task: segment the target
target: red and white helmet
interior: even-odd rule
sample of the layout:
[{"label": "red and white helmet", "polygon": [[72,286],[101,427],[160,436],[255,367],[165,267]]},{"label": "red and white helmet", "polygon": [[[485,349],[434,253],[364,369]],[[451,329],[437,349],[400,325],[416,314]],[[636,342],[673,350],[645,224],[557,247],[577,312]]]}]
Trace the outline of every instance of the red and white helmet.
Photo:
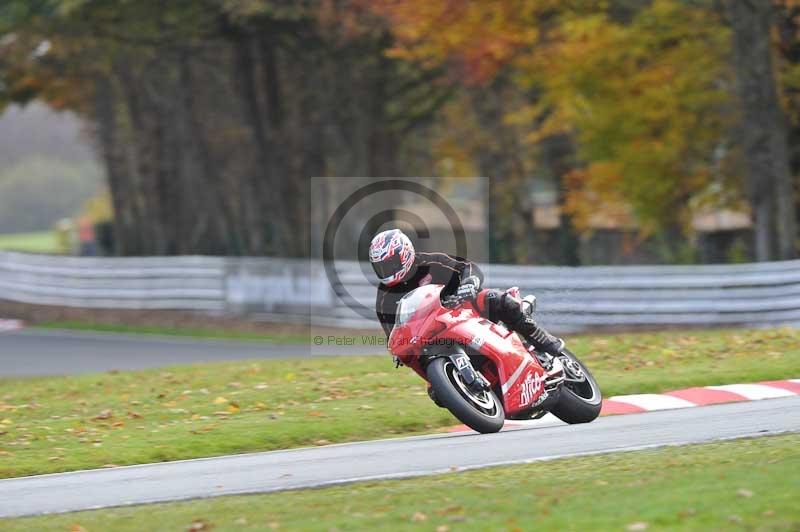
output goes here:
[{"label": "red and white helmet", "polygon": [[369,250],[369,259],[372,266],[381,283],[387,286],[391,286],[402,282],[410,272],[414,263],[415,253],[411,240],[401,231],[397,229],[391,229],[379,233],[372,239]]}]

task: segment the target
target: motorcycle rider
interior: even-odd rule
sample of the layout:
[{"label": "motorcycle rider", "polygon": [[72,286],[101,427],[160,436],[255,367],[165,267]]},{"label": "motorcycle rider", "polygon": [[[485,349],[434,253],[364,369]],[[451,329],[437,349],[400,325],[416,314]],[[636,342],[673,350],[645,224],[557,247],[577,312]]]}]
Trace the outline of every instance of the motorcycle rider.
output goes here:
[{"label": "motorcycle rider", "polygon": [[454,298],[455,302],[471,301],[483,316],[494,322],[502,321],[510,329],[522,335],[538,350],[554,356],[559,355],[564,346],[564,341],[550,334],[536,323],[530,315],[523,312],[518,301],[501,290],[482,288],[484,277],[479,268],[472,261],[442,253],[416,253],[410,239],[400,229],[391,229],[379,233],[372,239],[369,250],[369,260],[380,282],[376,302],[376,313],[388,338],[395,323],[397,304],[401,298],[414,289],[427,284],[443,284],[442,299]]}]

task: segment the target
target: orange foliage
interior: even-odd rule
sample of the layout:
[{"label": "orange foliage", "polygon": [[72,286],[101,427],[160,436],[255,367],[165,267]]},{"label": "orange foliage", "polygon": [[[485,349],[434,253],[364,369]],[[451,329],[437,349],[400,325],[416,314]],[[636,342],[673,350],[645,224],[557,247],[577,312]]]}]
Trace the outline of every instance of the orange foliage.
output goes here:
[{"label": "orange foliage", "polygon": [[723,88],[730,85],[725,58],[730,36],[713,11],[689,6],[677,0],[658,0],[634,10],[632,19],[622,22],[609,15],[610,3],[575,0],[559,1],[494,0],[486,2],[406,0],[378,0],[373,7],[389,19],[398,42],[392,55],[428,65],[447,65],[458,83],[484,84],[502,73],[511,78],[521,93],[533,95],[506,115],[505,122],[524,131],[524,140],[531,148],[552,135],[568,133],[577,141],[579,163],[564,179],[567,209],[582,229],[603,225],[597,217],[627,225],[633,219],[644,232],[670,225],[687,225],[692,204],[688,201],[719,177],[712,169],[723,165],[712,156],[729,126],[726,109],[731,95]]},{"label": "orange foliage", "polygon": [[378,0],[371,3],[373,10],[390,18],[397,45],[390,53],[395,57],[417,61],[428,66],[446,62],[457,78],[469,84],[479,84],[488,81],[504,66],[510,63],[519,51],[524,50],[536,43],[540,35],[537,20],[565,3],[554,0],[545,0],[534,2],[519,0],[472,2],[464,0],[444,0],[436,2],[417,0]]}]

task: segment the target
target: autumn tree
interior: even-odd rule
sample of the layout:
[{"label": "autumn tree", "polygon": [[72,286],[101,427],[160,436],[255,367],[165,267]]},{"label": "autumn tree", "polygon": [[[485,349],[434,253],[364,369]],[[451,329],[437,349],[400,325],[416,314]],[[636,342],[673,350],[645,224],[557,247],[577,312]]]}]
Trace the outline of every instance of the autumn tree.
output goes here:
[{"label": "autumn tree", "polygon": [[[664,232],[690,234],[692,217],[703,210],[740,206],[740,199],[748,196],[754,215],[760,248],[767,238],[782,242],[781,258],[792,255],[794,234],[791,182],[783,168],[786,158],[775,139],[782,137],[776,100],[768,38],[769,2],[732,2],[738,11],[757,7],[762,19],[740,12],[731,32],[713,2],[662,0],[651,2],[526,2],[511,0],[490,3],[386,1],[379,8],[392,20],[400,45],[393,54],[423,64],[447,64],[454,78],[465,84],[487,84],[499,77],[511,78],[528,101],[509,111],[504,121],[530,127],[525,139],[529,150],[542,149],[555,134],[565,136],[576,151],[570,166],[561,168],[565,192],[563,205],[577,227],[588,230],[597,218],[635,221],[643,237]],[[781,177],[744,188],[737,163],[740,153],[750,162],[756,161],[753,150],[762,154],[762,169],[748,164],[749,174],[763,177],[777,172]],[[737,103],[732,85],[738,78],[744,113],[745,141],[741,147],[736,132]],[[781,222],[769,221],[766,205],[771,205]],[[761,87],[741,87],[743,79],[759,80]],[[731,34],[742,49],[731,55]],[[758,113],[760,125],[749,131],[753,115]],[[757,46],[750,46],[756,36],[752,25],[760,25]],[[760,259],[773,257],[767,252],[759,252]]]},{"label": "autumn tree", "polygon": [[774,8],[771,2],[746,0],[728,0],[726,5],[732,30],[739,98],[741,99],[742,119],[741,135],[755,228],[757,260],[788,259],[796,257],[797,228],[795,215],[793,180],[790,172],[787,148],[787,127],[786,118],[780,104],[770,36]]},{"label": "autumn tree", "polygon": [[2,18],[11,37],[3,41],[3,85],[6,98],[22,102],[34,96],[80,112],[92,123],[99,153],[105,163],[114,205],[117,252],[123,254],[184,254],[189,253],[302,256],[308,253],[308,185],[311,175],[400,175],[417,169],[397,163],[410,132],[425,125],[446,96],[447,90],[429,83],[428,73],[384,54],[392,39],[381,19],[347,3],[312,2],[290,3],[267,0],[181,0],[167,3],[152,1],[112,3],[98,0],[43,0],[7,4]]},{"label": "autumn tree", "polygon": [[[303,256],[309,252],[308,185],[310,176],[341,175],[383,176],[480,174],[491,177],[489,220],[494,258],[508,263],[534,261],[544,248],[558,247],[557,262],[575,264],[578,232],[588,234],[599,222],[638,227],[640,237],[690,235],[695,214],[728,206],[743,211],[748,203],[755,219],[758,258],[791,257],[795,250],[792,174],[800,174],[800,156],[787,150],[786,136],[800,136],[800,50],[795,0],[725,2],[674,0],[592,2],[588,0],[499,0],[492,2],[400,0],[364,0],[284,2],[277,0],[194,0],[118,2],[99,0],[10,0],[0,5],[0,104],[44,99],[54,107],[75,110],[88,120],[110,184],[117,253],[129,255],[188,253]],[[560,218],[559,236],[548,241],[530,227],[538,212],[531,190],[545,181],[555,186]]]}]

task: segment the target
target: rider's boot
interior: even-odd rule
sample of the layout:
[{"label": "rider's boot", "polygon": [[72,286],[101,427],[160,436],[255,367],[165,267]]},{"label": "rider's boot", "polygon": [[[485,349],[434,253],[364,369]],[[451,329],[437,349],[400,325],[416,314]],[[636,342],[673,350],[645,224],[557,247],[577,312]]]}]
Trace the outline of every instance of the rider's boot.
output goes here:
[{"label": "rider's boot", "polygon": [[554,336],[538,325],[531,315],[524,315],[522,318],[512,325],[512,329],[524,336],[527,341],[538,351],[542,351],[554,357],[560,355],[565,346],[563,339]]}]

